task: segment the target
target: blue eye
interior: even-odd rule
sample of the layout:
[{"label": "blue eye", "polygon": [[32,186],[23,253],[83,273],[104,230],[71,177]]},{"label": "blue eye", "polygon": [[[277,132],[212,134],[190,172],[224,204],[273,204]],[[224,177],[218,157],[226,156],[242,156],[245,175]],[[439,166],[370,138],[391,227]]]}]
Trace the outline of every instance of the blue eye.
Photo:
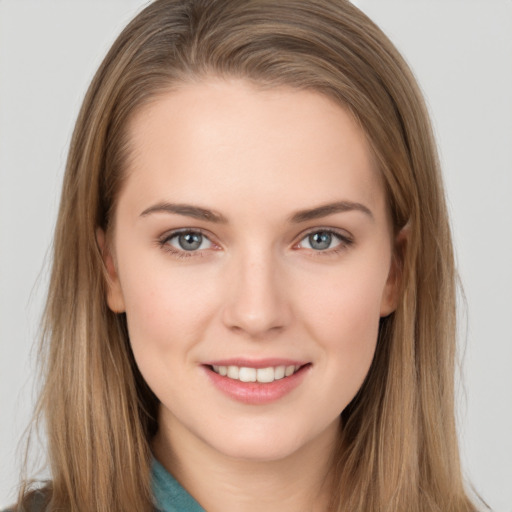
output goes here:
[{"label": "blue eye", "polygon": [[183,231],[174,234],[166,238],[165,243],[170,246],[179,251],[183,251],[192,252],[200,250],[210,249],[213,244],[207,237],[200,232],[196,231]]},{"label": "blue eye", "polygon": [[311,249],[315,251],[326,251],[337,248],[342,245],[345,246],[349,245],[353,242],[351,240],[335,232],[327,230],[319,230],[310,233],[301,240],[299,244],[302,248]]}]

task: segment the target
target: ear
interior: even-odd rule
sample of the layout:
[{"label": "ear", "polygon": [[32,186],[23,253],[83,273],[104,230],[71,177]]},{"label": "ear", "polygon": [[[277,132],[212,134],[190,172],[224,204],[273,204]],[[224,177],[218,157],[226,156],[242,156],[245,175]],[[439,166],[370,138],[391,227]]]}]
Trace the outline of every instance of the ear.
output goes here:
[{"label": "ear", "polygon": [[395,311],[398,305],[399,298],[402,280],[402,271],[407,242],[410,230],[408,224],[402,228],[396,236],[394,242],[394,246],[390,268],[388,276],[382,297],[380,312],[380,317],[386,317]]},{"label": "ear", "polygon": [[108,243],[105,232],[101,228],[97,228],[96,233],[97,242],[100,249],[104,265],[106,270],[107,288],[107,295],[106,299],[109,307],[114,313],[121,313],[125,312],[125,307],[124,298],[121,287],[113,255]]}]

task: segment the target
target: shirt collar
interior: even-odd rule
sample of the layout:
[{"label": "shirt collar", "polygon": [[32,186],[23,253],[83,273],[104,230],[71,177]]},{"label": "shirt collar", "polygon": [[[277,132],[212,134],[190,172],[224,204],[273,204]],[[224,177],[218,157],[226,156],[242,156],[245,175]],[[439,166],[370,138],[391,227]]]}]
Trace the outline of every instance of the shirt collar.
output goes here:
[{"label": "shirt collar", "polygon": [[152,463],[152,485],[155,502],[157,509],[161,512],[206,512],[199,504],[180,484],[154,457]]}]

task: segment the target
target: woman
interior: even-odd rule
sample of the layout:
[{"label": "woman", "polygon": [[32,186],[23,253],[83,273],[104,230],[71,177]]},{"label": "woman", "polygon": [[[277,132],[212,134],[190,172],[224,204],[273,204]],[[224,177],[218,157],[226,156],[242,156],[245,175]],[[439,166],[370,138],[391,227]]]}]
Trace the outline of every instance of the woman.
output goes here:
[{"label": "woman", "polygon": [[48,432],[52,482],[43,492],[21,497],[30,509],[47,504],[48,510],[181,510],[286,510],[476,510],[463,490],[453,416],[454,305],[454,268],[449,229],[434,142],[421,95],[407,66],[381,31],[349,2],[263,1],[166,1],[153,2],[123,31],[98,71],[82,107],[71,145],[58,222],[44,338],[47,377],[37,410]]}]

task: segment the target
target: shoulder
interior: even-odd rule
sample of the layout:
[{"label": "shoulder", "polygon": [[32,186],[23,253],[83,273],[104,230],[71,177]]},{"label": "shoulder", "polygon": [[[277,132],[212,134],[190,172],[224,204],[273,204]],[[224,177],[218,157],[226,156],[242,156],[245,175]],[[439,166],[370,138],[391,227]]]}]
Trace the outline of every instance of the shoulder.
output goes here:
[{"label": "shoulder", "polygon": [[44,512],[48,503],[49,494],[47,490],[35,490],[28,493],[23,500],[22,504],[15,505],[4,510],[1,512]]}]

